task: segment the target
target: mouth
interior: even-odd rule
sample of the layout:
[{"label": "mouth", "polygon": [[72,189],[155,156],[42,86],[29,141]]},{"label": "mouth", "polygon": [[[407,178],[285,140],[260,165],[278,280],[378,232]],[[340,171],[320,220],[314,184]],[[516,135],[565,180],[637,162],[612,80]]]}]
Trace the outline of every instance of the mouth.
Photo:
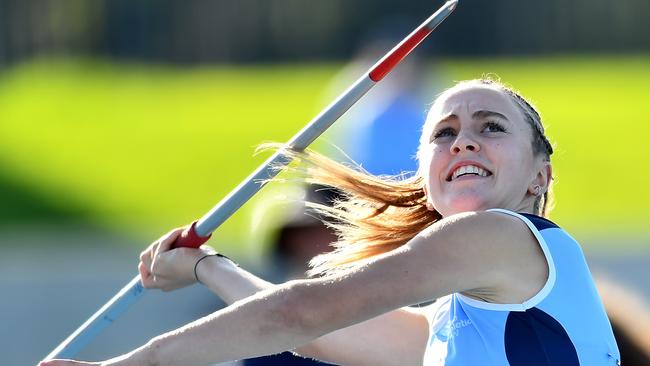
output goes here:
[{"label": "mouth", "polygon": [[446,181],[449,182],[456,180],[463,177],[488,177],[492,175],[492,172],[479,165],[470,163],[464,164],[461,163],[454,167],[447,176]]}]

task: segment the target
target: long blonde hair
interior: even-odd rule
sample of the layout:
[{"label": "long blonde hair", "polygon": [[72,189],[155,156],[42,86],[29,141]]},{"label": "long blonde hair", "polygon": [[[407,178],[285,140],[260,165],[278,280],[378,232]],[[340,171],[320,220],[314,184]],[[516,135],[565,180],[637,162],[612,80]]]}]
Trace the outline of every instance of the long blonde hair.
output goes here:
[{"label": "long blonde hair", "polygon": [[[335,250],[314,257],[310,262],[311,270],[307,273],[311,276],[331,274],[360,265],[370,258],[400,247],[426,228],[442,218],[438,211],[428,209],[423,176],[418,172],[413,177],[393,176],[375,176],[368,173],[358,166],[350,166],[336,162],[320,154],[310,151],[298,152],[286,152],[305,164],[307,182],[334,187],[343,192],[343,198],[336,201],[332,207],[314,204],[310,205],[331,220],[325,221],[338,235],[338,241],[332,244]],[[449,91],[472,84],[489,85],[498,89],[509,95],[522,112],[526,121],[531,125],[533,132],[532,141],[534,154],[542,154],[549,162],[553,149],[545,135],[540,115],[531,104],[515,91],[496,80],[486,78],[460,82],[440,95],[439,98]],[[549,190],[536,200],[534,208],[537,214],[546,217],[550,209],[550,183]]]}]

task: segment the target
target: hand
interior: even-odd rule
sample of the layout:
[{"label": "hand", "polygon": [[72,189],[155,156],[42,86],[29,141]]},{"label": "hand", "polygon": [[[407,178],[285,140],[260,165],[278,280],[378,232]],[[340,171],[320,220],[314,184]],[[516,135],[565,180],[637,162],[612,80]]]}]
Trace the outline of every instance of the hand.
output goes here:
[{"label": "hand", "polygon": [[156,288],[165,291],[169,291],[193,284],[196,280],[194,273],[194,266],[199,259],[205,255],[215,253],[214,249],[208,246],[202,246],[198,249],[188,248],[181,248],[171,249],[172,245],[185,228],[178,228],[171,231],[153,243],[145,250],[140,254],[140,262],[138,267],[140,274],[142,283],[145,288]]}]

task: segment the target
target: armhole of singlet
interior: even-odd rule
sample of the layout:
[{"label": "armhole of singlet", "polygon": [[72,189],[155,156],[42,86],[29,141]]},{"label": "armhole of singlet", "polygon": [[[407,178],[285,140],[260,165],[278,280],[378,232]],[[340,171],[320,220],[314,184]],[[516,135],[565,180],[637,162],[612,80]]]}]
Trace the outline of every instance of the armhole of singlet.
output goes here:
[{"label": "armhole of singlet", "polygon": [[437,299],[432,303],[421,308],[423,314],[427,320],[427,323],[431,326],[439,311],[445,307],[447,303],[451,301],[452,295],[447,295]]},{"label": "armhole of singlet", "polygon": [[509,311],[524,311],[533,307],[540,303],[551,291],[555,283],[556,277],[556,272],[554,262],[547,244],[540,232],[529,219],[522,215],[512,211],[501,209],[490,209],[486,211],[504,213],[518,218],[524,222],[535,237],[541,248],[545,257],[548,267],[548,277],[546,282],[542,288],[531,298],[521,303],[510,304],[492,303],[474,299],[459,293],[456,294],[463,302],[471,306],[488,310]]}]

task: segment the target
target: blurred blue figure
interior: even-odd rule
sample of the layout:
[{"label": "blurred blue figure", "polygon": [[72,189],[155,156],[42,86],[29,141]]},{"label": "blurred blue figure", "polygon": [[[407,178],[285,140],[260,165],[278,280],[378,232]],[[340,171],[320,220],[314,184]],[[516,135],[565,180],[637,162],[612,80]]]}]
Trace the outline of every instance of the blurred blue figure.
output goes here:
[{"label": "blurred blue figure", "polygon": [[[426,116],[426,107],[438,92],[436,85],[445,85],[435,64],[431,61],[422,59],[417,52],[412,54],[390,74],[362,100],[349,111],[347,115],[333,126],[332,131],[328,136],[348,157],[374,175],[392,175],[413,173],[417,168],[416,156],[421,128]],[[402,36],[406,33],[392,27],[374,33],[392,35],[364,43],[368,45],[361,50],[354,61],[341,71],[332,83],[327,94],[338,93],[343,85],[348,85],[366,71],[399,40],[393,37]]]},{"label": "blurred blue figure", "polygon": [[413,137],[418,135],[423,121],[423,105],[417,102],[417,97],[408,93],[404,93],[396,96],[372,121],[357,121],[363,131],[342,137],[342,148],[349,156],[366,170],[375,175],[389,174],[394,175],[407,172],[414,172],[417,168],[415,157],[418,146],[418,139]]}]

